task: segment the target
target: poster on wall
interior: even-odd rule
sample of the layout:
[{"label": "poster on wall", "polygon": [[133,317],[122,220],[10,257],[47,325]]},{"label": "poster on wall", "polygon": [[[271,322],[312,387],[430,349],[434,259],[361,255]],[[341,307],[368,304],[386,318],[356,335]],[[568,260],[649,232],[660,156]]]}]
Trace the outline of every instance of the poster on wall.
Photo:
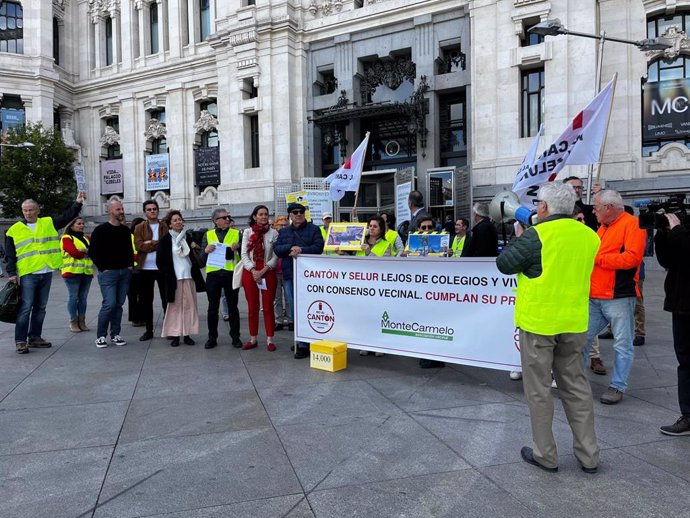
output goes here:
[{"label": "poster on wall", "polygon": [[684,137],[690,135],[690,78],[677,79],[646,83],[643,88],[643,140]]},{"label": "poster on wall", "polygon": [[411,220],[411,213],[408,204],[408,199],[409,195],[412,190],[412,182],[406,182],[401,184],[396,185],[396,220],[400,223],[406,220]]},{"label": "poster on wall", "polygon": [[154,154],[146,156],[146,160],[145,164],[146,168],[146,191],[166,190],[170,188],[169,165],[169,155],[167,154]]},{"label": "poster on wall", "polygon": [[220,170],[220,158],[219,147],[208,147],[195,149],[194,156],[196,181],[196,185],[201,187],[211,185],[215,186],[220,185],[221,181]]},{"label": "poster on wall", "polygon": [[123,193],[123,159],[115,159],[113,160],[109,160],[101,161],[101,194],[104,195],[119,194]]}]

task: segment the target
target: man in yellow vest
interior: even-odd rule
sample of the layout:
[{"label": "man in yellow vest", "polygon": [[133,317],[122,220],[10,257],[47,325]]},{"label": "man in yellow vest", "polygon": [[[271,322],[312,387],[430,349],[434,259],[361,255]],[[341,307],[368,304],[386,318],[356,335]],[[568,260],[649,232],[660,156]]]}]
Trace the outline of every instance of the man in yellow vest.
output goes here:
[{"label": "man in yellow vest", "polygon": [[[206,292],[209,303],[207,316],[208,332],[208,338],[205,344],[205,348],[209,349],[217,346],[219,311],[221,292],[224,292],[228,305],[228,312],[232,345],[237,348],[243,346],[240,337],[240,320],[238,306],[238,297],[239,289],[232,289],[234,268],[242,268],[237,251],[240,247],[240,232],[230,226],[231,219],[226,209],[219,207],[213,211],[212,218],[215,228],[208,231],[202,240],[200,258],[202,265],[206,266]],[[223,267],[209,264],[209,256],[222,244],[225,250],[225,254]]]},{"label": "man in yellow vest", "polygon": [[505,248],[497,260],[497,267],[504,274],[518,274],[518,285],[515,309],[515,325],[519,328],[520,346],[524,390],[530,412],[534,447],[522,447],[521,454],[523,460],[548,472],[556,472],[558,468],[557,448],[552,429],[554,406],[550,392],[552,371],[560,392],[560,397],[574,437],[573,446],[575,456],[585,473],[596,473],[599,460],[599,449],[595,433],[592,394],[590,385],[584,373],[582,354],[586,342],[589,313],[589,282],[600,241],[595,232],[571,217],[576,198],[574,190],[567,184],[552,182],[541,186],[538,192],[537,216],[538,224],[525,230],[518,226],[516,237]]},{"label": "man in yellow vest", "polygon": [[15,341],[17,354],[25,354],[29,352],[29,347],[47,348],[53,345],[41,337],[46,305],[48,301],[53,271],[61,267],[62,261],[62,254],[60,249],[58,231],[79,214],[86,196],[84,192],[79,192],[76,200],[65,213],[57,217],[39,217],[40,209],[37,203],[29,198],[21,204],[23,218],[10,227],[6,233],[5,249],[7,256],[7,271],[10,282],[19,283],[21,302],[15,328]]},{"label": "man in yellow vest", "polygon": [[468,234],[469,228],[469,221],[464,218],[458,218],[455,223],[454,228],[454,234],[453,239],[450,245],[449,254],[450,257],[460,257],[464,248],[469,242],[471,238]]}]

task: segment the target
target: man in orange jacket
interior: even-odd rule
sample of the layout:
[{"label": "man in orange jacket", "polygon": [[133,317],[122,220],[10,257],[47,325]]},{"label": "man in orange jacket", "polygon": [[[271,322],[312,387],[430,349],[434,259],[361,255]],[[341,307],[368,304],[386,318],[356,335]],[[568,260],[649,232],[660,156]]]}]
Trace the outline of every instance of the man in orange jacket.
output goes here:
[{"label": "man in orange jacket", "polygon": [[610,323],[613,335],[614,364],[611,382],[607,390],[600,398],[601,403],[611,405],[620,402],[627,387],[627,380],[633,363],[634,307],[639,291],[637,285],[640,265],[642,261],[646,243],[646,232],[640,229],[637,218],[625,212],[623,200],[618,192],[611,190],[603,190],[594,196],[594,212],[600,225],[597,233],[601,241],[591,278],[589,309],[588,339],[583,358],[587,362],[589,349],[596,336]]}]

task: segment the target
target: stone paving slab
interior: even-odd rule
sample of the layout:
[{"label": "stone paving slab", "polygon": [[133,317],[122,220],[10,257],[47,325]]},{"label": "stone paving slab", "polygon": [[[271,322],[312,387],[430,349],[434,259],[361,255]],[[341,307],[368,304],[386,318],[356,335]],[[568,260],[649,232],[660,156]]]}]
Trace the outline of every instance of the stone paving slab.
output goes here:
[{"label": "stone paving slab", "polygon": [[[219,323],[220,346],[204,350],[206,298],[200,294],[201,331],[196,346],[172,348],[163,337],[139,343],[143,329],[122,324],[127,347],[95,348],[95,333],[70,333],[67,329],[65,284],[55,276],[43,335],[55,346],[20,356],[14,352],[13,327],[0,323],[0,517],[174,516],[178,518],[382,516],[410,517],[465,516],[684,516],[690,505],[690,437],[670,438],[659,433],[658,426],[673,423],[678,416],[675,357],[670,332],[670,315],[661,311],[663,271],[651,260],[648,264],[645,297],[647,308],[647,345],[636,348],[629,390],[621,404],[608,408],[597,401],[610,379],[613,356],[610,341],[602,341],[602,357],[610,373],[605,377],[586,372],[594,391],[595,424],[603,451],[599,475],[582,474],[571,452],[572,438],[555,389],[554,431],[560,451],[560,473],[550,475],[522,462],[518,451],[532,439],[521,381],[511,381],[506,372],[449,364],[444,369],[420,370],[416,359],[387,355],[381,358],[348,352],[348,369],[333,374],[308,368],[308,361],[291,358],[292,333],[277,332],[278,351],[270,353],[262,346],[246,352],[231,347],[226,323]],[[101,293],[93,284],[87,318],[94,329]],[[246,305],[241,295],[242,337],[247,340]],[[159,335],[163,312],[156,308],[156,331]]]}]

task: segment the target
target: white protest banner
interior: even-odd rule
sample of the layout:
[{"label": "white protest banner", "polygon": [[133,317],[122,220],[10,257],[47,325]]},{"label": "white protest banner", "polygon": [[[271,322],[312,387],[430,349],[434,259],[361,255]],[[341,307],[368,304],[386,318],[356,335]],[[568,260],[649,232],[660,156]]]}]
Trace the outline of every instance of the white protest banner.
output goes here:
[{"label": "white protest banner", "polygon": [[513,316],[517,282],[515,277],[500,274],[493,258],[452,259],[439,257],[413,258],[374,258],[343,256],[319,256],[301,255],[296,261],[294,279],[295,307],[295,336],[297,340],[311,342],[325,339],[343,342],[356,349],[423,358],[502,370],[520,370],[519,344]]},{"label": "white protest banner", "polygon": [[520,204],[531,208],[534,202],[534,198],[526,196],[528,190],[531,183],[531,177],[525,177],[524,173],[531,168],[535,161],[537,155],[539,143],[543,130],[543,124],[541,124],[537,134],[533,140],[531,145],[516,175],[516,178],[512,187],[512,191],[519,196]]},{"label": "white protest banner", "polygon": [[561,169],[566,165],[579,165],[594,164],[599,162],[601,149],[605,138],[610,110],[612,104],[614,85],[613,79],[602,90],[572,121],[557,139],[527,168],[521,167],[513,186],[513,190],[520,198],[522,203],[529,207],[533,206],[537,191],[541,184],[554,180]]}]

